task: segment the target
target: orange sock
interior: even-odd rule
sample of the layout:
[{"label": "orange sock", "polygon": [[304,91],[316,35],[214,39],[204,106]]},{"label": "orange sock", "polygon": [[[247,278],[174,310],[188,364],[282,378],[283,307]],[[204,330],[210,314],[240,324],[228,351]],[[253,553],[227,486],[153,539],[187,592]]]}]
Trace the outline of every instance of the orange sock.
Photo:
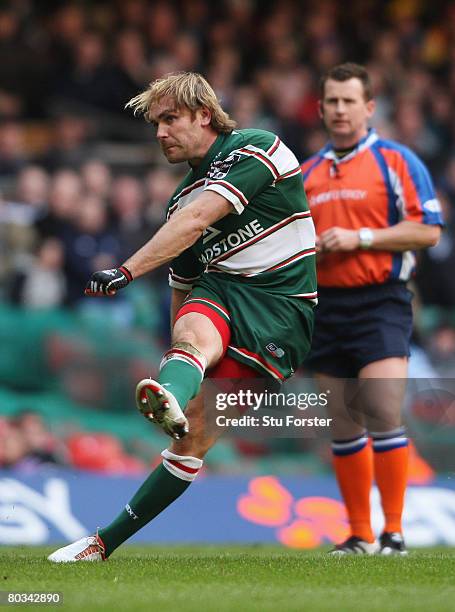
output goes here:
[{"label": "orange sock", "polygon": [[404,434],[404,429],[382,434],[372,433],[374,456],[374,468],[375,478],[381,497],[381,503],[385,519],[384,532],[402,532],[402,516],[408,472],[408,458],[409,452],[408,441]]},{"label": "orange sock", "polygon": [[373,479],[373,471],[372,450],[365,433],[357,438],[343,441],[339,440],[332,442],[333,462],[338,484],[347,510],[351,532],[351,535],[355,535],[368,542],[373,542],[375,538],[371,527],[370,508],[370,495]]}]

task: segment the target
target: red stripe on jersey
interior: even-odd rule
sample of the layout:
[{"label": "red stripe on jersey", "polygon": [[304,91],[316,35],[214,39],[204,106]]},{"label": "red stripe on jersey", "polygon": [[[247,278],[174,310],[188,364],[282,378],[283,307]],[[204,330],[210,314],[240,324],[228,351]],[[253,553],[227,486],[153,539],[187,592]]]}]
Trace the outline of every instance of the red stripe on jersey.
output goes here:
[{"label": "red stripe on jersey", "polygon": [[242,192],[240,191],[231,184],[225,181],[221,180],[218,180],[214,181],[209,181],[208,186],[212,185],[216,185],[218,184],[224,187],[233,193],[242,203],[245,207],[248,203],[248,201]]},{"label": "red stripe on jersey", "polygon": [[238,150],[244,154],[255,157],[259,159],[267,165],[275,178],[276,180],[279,176],[279,172],[273,163],[263,154],[259,152],[250,150],[245,148]]},{"label": "red stripe on jersey", "polygon": [[289,224],[290,223],[298,219],[306,218],[311,216],[311,211],[306,211],[301,213],[297,213],[272,226],[271,227],[240,245],[221,255],[211,260],[210,264],[212,265],[229,257],[250,246],[260,240],[268,236]]},{"label": "red stripe on jersey", "polygon": [[272,271],[289,264],[298,259],[306,255],[309,255],[317,253],[316,252],[314,248],[309,248],[311,249],[306,249],[299,252],[268,269],[264,271],[267,272]]},{"label": "red stripe on jersey", "polygon": [[264,367],[274,373],[281,381],[284,377],[277,369],[261,356],[246,349],[237,347],[232,347],[242,354],[242,352],[245,356],[253,358],[260,362]]},{"label": "red stripe on jersey", "polygon": [[273,143],[271,147],[267,152],[267,153],[270,157],[276,151],[279,146],[281,142],[279,138],[277,136],[276,139],[274,143]]},{"label": "red stripe on jersey", "polygon": [[302,173],[300,172],[302,172],[300,167],[297,167],[292,170],[280,176],[277,180],[277,182],[281,181],[292,176],[295,176]]},{"label": "red stripe on jersey", "polygon": [[197,181],[191,185],[190,185],[183,189],[180,193],[175,196],[175,199],[179,199],[185,195],[189,194],[192,191],[197,188],[201,186],[205,183],[205,179],[199,179],[201,180]]},{"label": "red stripe on jersey", "polygon": [[183,196],[188,195],[192,191],[197,188],[205,184],[205,179],[200,179],[202,180],[197,181],[191,185],[185,188],[178,194],[173,198],[177,200],[173,205],[172,204],[169,208],[167,212],[166,219],[168,220],[178,207],[179,201]]}]

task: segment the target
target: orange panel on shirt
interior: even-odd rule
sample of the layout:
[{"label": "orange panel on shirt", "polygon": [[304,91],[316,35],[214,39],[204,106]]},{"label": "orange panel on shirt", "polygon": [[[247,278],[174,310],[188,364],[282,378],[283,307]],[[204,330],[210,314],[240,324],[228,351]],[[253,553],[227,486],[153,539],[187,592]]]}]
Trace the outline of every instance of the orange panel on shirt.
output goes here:
[{"label": "orange panel on shirt", "polygon": [[[388,192],[378,163],[370,150],[366,150],[347,161],[337,164],[336,168],[331,160],[325,159],[312,171],[305,182],[305,189],[318,236],[329,228],[336,226],[348,229],[358,229],[362,227],[381,228],[388,226]],[[392,256],[389,252],[357,251],[350,253],[330,253],[319,256],[317,261],[318,281],[319,286],[347,287],[384,282],[389,278],[392,265]],[[301,167],[304,172],[307,168],[308,162]]]}]

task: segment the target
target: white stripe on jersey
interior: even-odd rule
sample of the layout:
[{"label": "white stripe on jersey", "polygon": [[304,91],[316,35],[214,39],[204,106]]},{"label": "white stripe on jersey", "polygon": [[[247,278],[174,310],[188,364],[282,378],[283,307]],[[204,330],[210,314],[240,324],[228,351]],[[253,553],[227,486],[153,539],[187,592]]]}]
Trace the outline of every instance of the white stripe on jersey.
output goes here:
[{"label": "white stripe on jersey", "polygon": [[280,175],[277,169],[271,159],[265,151],[252,145],[248,145],[237,151],[242,155],[252,156],[264,165],[271,173],[274,179],[278,179]]},{"label": "white stripe on jersey", "polygon": [[[277,148],[273,152],[271,155],[266,151],[253,145],[247,145],[236,151],[241,154],[248,154],[253,155],[257,154],[256,158],[268,167],[274,178],[278,181],[280,177],[290,171],[299,169],[300,165],[295,155],[285,144],[280,141]],[[272,168],[262,159],[258,156],[261,156],[267,160],[272,164]],[[273,151],[273,146],[269,149]]]},{"label": "white stripe on jersey", "polygon": [[[217,193],[227,199],[233,206],[237,214],[241,214],[248,203],[248,201],[243,193],[235,187],[226,181],[217,181],[215,182],[210,182],[205,189],[206,190],[213,191]],[[224,185],[230,185],[228,187]]]},{"label": "white stripe on jersey", "polygon": [[173,280],[171,276],[169,275],[168,279],[169,283],[169,286],[172,288],[178,289],[182,291],[190,291],[192,288],[192,284],[189,284],[183,283]]},{"label": "white stripe on jersey", "polygon": [[169,208],[167,215],[167,220],[171,217],[174,212],[183,208],[189,204],[197,198],[201,194],[204,189],[205,184],[205,180],[201,181],[197,181],[191,185],[192,189],[188,192],[186,189],[181,191],[180,194],[184,194],[178,199],[174,198],[176,200],[174,204]]},{"label": "white stripe on jersey", "polygon": [[281,176],[295,169],[300,168],[300,165],[295,155],[281,140],[277,148],[270,157],[272,162],[278,170],[280,176]]},{"label": "white stripe on jersey", "polygon": [[316,306],[318,303],[318,293],[316,292],[311,292],[309,293],[294,294],[289,296],[298,298],[307,299]]},{"label": "white stripe on jersey", "polygon": [[193,277],[187,277],[187,278],[177,275],[171,267],[169,270],[168,280],[171,287],[185,291],[191,291],[193,283],[199,279],[200,275]]},{"label": "white stripe on jersey", "polygon": [[315,234],[314,225],[311,217],[298,218],[272,233],[232,255],[220,261],[215,259],[208,263],[221,271],[236,274],[258,274],[278,264],[304,250],[309,249],[313,250],[315,246]]},{"label": "white stripe on jersey", "polygon": [[[271,155],[266,151],[260,148],[250,144],[235,150],[231,154],[238,153],[242,155],[250,155],[254,157],[269,169],[274,180],[280,181],[282,176],[289,172],[295,171],[283,178],[289,178],[300,173],[300,166],[297,159],[290,149],[277,138],[269,149],[272,153]],[[244,207],[248,202],[247,198],[238,188],[227,181],[219,181],[209,182],[204,178],[194,182],[183,189],[173,198],[174,202],[170,207],[167,214],[168,219],[177,210],[181,209],[197,198],[200,193],[206,189],[215,191],[224,197],[233,204],[235,211],[239,214],[243,211]]]}]

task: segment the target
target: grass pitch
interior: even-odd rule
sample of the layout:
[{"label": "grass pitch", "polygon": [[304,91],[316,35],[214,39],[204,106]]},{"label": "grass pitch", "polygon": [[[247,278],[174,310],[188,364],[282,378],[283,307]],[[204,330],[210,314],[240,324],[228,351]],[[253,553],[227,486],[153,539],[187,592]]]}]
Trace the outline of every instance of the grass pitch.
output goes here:
[{"label": "grass pitch", "polygon": [[304,552],[274,547],[209,546],[161,547],[123,546],[105,563],[83,563],[55,565],[47,562],[46,557],[53,549],[28,547],[0,547],[0,591],[63,592],[63,608],[69,610],[113,610],[174,612],[229,611],[312,611],[327,610],[346,611],[433,610],[437,612],[455,610],[455,550],[444,548],[412,551],[407,558],[363,557],[334,558],[321,551]]}]

